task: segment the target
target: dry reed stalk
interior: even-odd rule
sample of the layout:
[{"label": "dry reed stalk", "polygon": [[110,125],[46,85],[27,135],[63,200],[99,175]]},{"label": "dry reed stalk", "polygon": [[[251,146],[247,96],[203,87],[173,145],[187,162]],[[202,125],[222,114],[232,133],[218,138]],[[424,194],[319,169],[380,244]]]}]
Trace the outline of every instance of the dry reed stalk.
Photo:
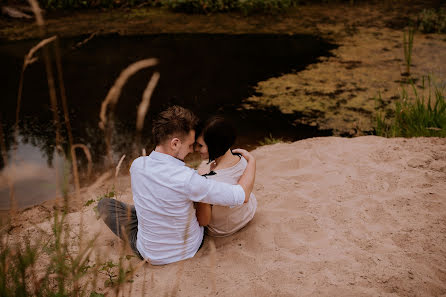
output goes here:
[{"label": "dry reed stalk", "polygon": [[77,49],[84,45],[92,39],[99,33],[97,32],[93,32],[90,36],[82,41],[78,42],[76,45],[72,46],[72,49]]},{"label": "dry reed stalk", "polygon": [[116,179],[119,173],[120,168],[124,159],[125,159],[126,155],[124,154],[120,159],[117,166],[116,165],[115,175],[115,179]]},{"label": "dry reed stalk", "polygon": [[31,9],[36,17],[36,22],[39,27],[41,27],[45,25],[45,23],[42,16],[42,11],[39,6],[39,5],[36,0],[28,0],[29,5],[31,5]]},{"label": "dry reed stalk", "polygon": [[52,37],[48,38],[41,41],[29,51],[27,55],[25,55],[24,62],[21,72],[18,91],[16,111],[16,117],[14,126],[13,143],[13,153],[12,160],[15,160],[15,157],[17,149],[18,129],[19,121],[19,117],[21,105],[23,89],[24,74],[26,69],[28,65],[30,65],[35,62],[38,58],[33,56],[35,53],[49,43],[57,39],[57,35]]},{"label": "dry reed stalk", "polygon": [[[130,65],[125,69],[121,72],[115,83],[111,88],[108,93],[101,105],[99,127],[104,131],[105,135],[106,152],[109,164],[112,164],[111,148],[112,126],[112,121],[107,121],[107,108],[110,104],[110,111],[112,112],[118,100],[121,93],[123,87],[127,81],[129,77],[137,72],[142,69],[156,65],[159,60],[152,58],[148,59],[141,60]],[[110,119],[112,119],[112,114],[111,112]]]},{"label": "dry reed stalk", "polygon": [[62,140],[61,133],[61,127],[58,114],[58,106],[57,99],[56,90],[53,71],[51,64],[49,53],[47,48],[43,49],[44,54],[45,68],[46,68],[50,99],[51,105],[51,109],[53,113],[53,121],[56,128],[56,147],[61,147]]},{"label": "dry reed stalk", "polygon": [[144,120],[150,104],[150,100],[154,90],[159,80],[160,76],[159,72],[155,72],[152,76],[143,94],[141,103],[138,107],[137,113],[136,130],[137,134],[136,135],[136,142],[135,140],[136,147],[140,147],[141,143],[141,132],[143,128],[144,124]]},{"label": "dry reed stalk", "polygon": [[99,127],[104,130],[107,122],[106,113],[107,107],[109,104],[112,108],[116,104],[118,100],[123,87],[130,76],[131,76],[140,70],[144,68],[150,67],[155,65],[158,63],[157,59],[151,58],[149,59],[141,60],[130,65],[125,69],[121,73],[115,83],[109,91],[104,101],[102,102],[100,114],[100,120]]},{"label": "dry reed stalk", "polygon": [[[117,179],[119,172],[121,166],[124,159],[125,159],[126,155],[124,154],[120,159],[117,166],[116,166],[114,178],[114,184],[117,184]],[[117,196],[114,198],[118,199]]]},{"label": "dry reed stalk", "polygon": [[43,17],[41,11],[42,11],[39,6],[36,0],[28,0],[29,3],[33,12],[35,15],[36,19],[36,23],[41,27],[45,25]]},{"label": "dry reed stalk", "polygon": [[[66,116],[66,122],[68,121],[67,129],[69,130],[69,135],[71,151],[72,162],[73,172],[73,177],[75,185],[76,195],[77,200],[80,204],[81,200],[80,193],[80,186],[77,167],[77,160],[76,156],[75,149],[78,148],[82,149],[87,158],[88,162],[87,172],[87,176],[90,177],[92,169],[92,159],[91,154],[87,146],[83,144],[72,144],[71,129],[68,129],[69,123]],[[80,244],[82,243],[83,225],[83,212],[80,212],[80,225],[79,238]]]},{"label": "dry reed stalk", "polygon": [[[186,261],[182,261],[177,265],[179,265],[178,272],[177,270],[176,276],[175,283],[172,289],[170,297],[171,296],[175,297],[177,293],[180,285],[180,281],[184,271],[184,262]],[[183,259],[186,253],[186,244],[188,237],[188,232],[192,219],[195,214],[195,212],[191,211],[189,213],[184,235],[184,242],[183,255],[182,257]]]},{"label": "dry reed stalk", "polygon": [[[61,61],[60,49],[58,40],[56,40],[55,47],[56,64],[57,68],[60,93],[64,115],[65,124],[67,129],[68,139],[70,148],[73,148],[74,144],[72,133],[71,126],[69,119],[68,107],[67,103],[66,92],[63,77],[63,71]],[[70,149],[71,157],[73,174],[73,178],[75,187],[77,201],[81,202],[80,193],[80,186],[76,155],[74,149]],[[87,147],[81,144],[79,145],[84,151],[89,161],[89,175],[91,171],[91,155]],[[81,229],[79,233],[83,233]]]},{"label": "dry reed stalk", "polygon": [[125,296],[132,296],[133,286],[133,282],[130,282],[129,286],[129,290],[127,295]]},{"label": "dry reed stalk", "polygon": [[[143,271],[144,269],[143,276],[143,280],[141,292],[141,297],[144,297],[145,295],[145,288],[146,280],[147,270],[146,265],[143,264]],[[144,261],[143,263],[145,263]]]},{"label": "dry reed stalk", "polygon": [[[10,208],[10,219],[14,216],[16,212],[15,195],[14,188],[14,184],[9,175],[6,175],[6,178],[9,190]],[[0,150],[4,166],[5,168],[8,164],[8,162],[6,146],[4,138],[3,126],[0,117]]]},{"label": "dry reed stalk", "polygon": [[159,80],[160,76],[159,72],[155,72],[152,76],[143,94],[142,100],[138,108],[137,114],[137,118],[136,127],[137,131],[141,131],[143,127],[144,123],[144,120],[150,104],[150,100],[154,90]]},{"label": "dry reed stalk", "polygon": [[[47,47],[43,47],[43,51],[48,84],[51,104],[53,113],[53,120],[56,127],[56,148],[60,144],[62,139],[60,134],[61,128],[57,112],[58,112],[56,91],[53,72],[50,59],[49,53]],[[36,0],[28,0],[32,10],[35,15],[37,24],[42,38],[45,34],[44,26],[45,25],[41,10]]]},{"label": "dry reed stalk", "polygon": [[185,261],[180,261],[182,262],[178,263],[179,267],[176,274],[175,284],[174,285],[171,292],[171,297],[175,297],[176,296],[180,285],[180,281],[182,277],[184,270],[184,265]]},{"label": "dry reed stalk", "polygon": [[95,195],[94,193],[104,182],[112,177],[112,173],[109,171],[107,171],[104,173],[98,178],[96,180],[93,184],[86,188],[86,191],[91,195],[94,197]]},{"label": "dry reed stalk", "polygon": [[212,287],[211,295],[215,295],[216,293],[216,261],[217,263],[216,254],[216,248],[213,239],[211,239],[210,241],[209,239],[210,253],[209,257],[210,273],[211,277]]},{"label": "dry reed stalk", "polygon": [[[120,231],[123,236],[122,237],[122,243],[120,246],[120,252],[119,263],[118,265],[119,269],[124,269],[125,272],[124,279],[121,280],[119,276],[118,280],[118,284],[115,288],[115,293],[116,297],[119,297],[121,291],[123,295],[124,294],[125,284],[130,278],[135,273],[131,272],[134,271],[130,265],[130,269],[127,269],[123,264],[123,259],[126,253],[129,251],[133,252],[130,245],[130,240],[129,240],[127,231],[124,226],[121,225],[121,227]],[[127,218],[129,221],[131,212],[130,206],[127,210]],[[118,226],[118,216],[116,211],[116,223]],[[132,287],[132,282],[130,282],[130,293],[131,293]],[[121,285],[123,286],[122,291],[121,290]],[[132,295],[130,294],[127,296],[131,296]]]},{"label": "dry reed stalk", "polygon": [[[142,154],[145,158],[147,156],[145,148],[143,148],[142,150]],[[146,160],[144,157],[143,162],[143,168],[145,168],[146,164]]]},{"label": "dry reed stalk", "polygon": [[41,41],[35,46],[32,48],[30,50],[26,56],[25,55],[24,64],[24,68],[25,68],[38,60],[38,58],[33,56],[35,55],[34,54],[40,49],[51,42],[55,41],[57,38],[57,36],[52,36]]},{"label": "dry reed stalk", "polygon": [[88,161],[87,173],[87,177],[88,179],[91,175],[93,162],[92,161],[92,157],[89,148],[84,144],[75,144],[71,146],[72,154],[72,155],[75,154],[75,149],[78,148],[82,149]]}]

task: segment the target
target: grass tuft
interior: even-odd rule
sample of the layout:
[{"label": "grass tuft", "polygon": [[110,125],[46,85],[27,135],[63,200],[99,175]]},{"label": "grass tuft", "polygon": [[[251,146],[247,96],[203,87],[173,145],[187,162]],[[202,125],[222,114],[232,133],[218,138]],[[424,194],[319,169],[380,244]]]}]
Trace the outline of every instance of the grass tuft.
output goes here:
[{"label": "grass tuft", "polygon": [[[412,95],[410,95],[408,90],[404,87],[400,96],[400,100],[395,103],[395,107],[391,112],[390,118],[386,118],[381,111],[377,113],[376,118],[375,132],[377,136],[392,137],[446,137],[446,110],[445,91],[444,87],[434,85],[429,77],[427,79],[423,78],[422,82],[421,91],[418,90],[413,82],[411,83]],[[377,98],[377,101],[383,100],[381,98]]]},{"label": "grass tuft", "polygon": [[418,24],[418,28],[421,32],[426,33],[446,33],[446,10],[444,9],[437,10],[433,9],[424,9],[418,17],[417,24]]},{"label": "grass tuft", "polygon": [[263,141],[259,141],[259,143],[261,146],[265,145],[269,145],[273,144],[280,143],[284,142],[282,138],[277,138],[273,137],[271,133],[270,132],[269,136],[266,136]]}]

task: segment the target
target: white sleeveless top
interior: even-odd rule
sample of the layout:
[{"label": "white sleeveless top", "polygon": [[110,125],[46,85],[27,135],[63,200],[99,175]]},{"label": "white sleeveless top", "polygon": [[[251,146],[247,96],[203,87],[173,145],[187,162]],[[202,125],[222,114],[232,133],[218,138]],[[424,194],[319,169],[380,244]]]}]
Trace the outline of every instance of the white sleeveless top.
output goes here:
[{"label": "white sleeveless top", "polygon": [[[243,205],[232,207],[213,205],[212,208],[212,213],[210,222],[207,227],[206,232],[208,235],[216,237],[222,237],[231,235],[245,226],[254,216],[257,205],[257,201],[254,194],[251,193],[249,201]],[[247,161],[242,156],[240,160],[236,165],[231,167],[213,171],[217,174],[207,176],[207,178],[217,181],[235,185],[237,184],[247,165]]]}]

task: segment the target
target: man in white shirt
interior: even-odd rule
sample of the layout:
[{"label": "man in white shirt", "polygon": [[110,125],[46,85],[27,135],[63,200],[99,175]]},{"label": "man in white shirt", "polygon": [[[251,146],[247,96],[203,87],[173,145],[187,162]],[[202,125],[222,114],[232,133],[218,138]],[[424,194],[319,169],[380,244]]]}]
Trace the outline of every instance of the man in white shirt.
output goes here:
[{"label": "man in white shirt", "polygon": [[98,203],[98,209],[104,221],[113,232],[123,239],[128,240],[131,247],[141,258],[148,259],[153,265],[162,265],[190,258],[194,256],[203,243],[204,229],[199,224],[196,217],[193,202],[201,202],[218,205],[229,206],[235,206],[248,202],[254,184],[256,163],[254,157],[245,150],[234,150],[234,152],[241,153],[248,162],[247,168],[236,186],[211,180],[199,175],[192,169],[185,166],[184,159],[193,149],[197,119],[190,110],[177,106],[173,106],[162,112],[153,123],[152,132],[156,148],[148,157],[140,157],[134,160],[130,169],[133,198],[135,206],[130,206],[116,200],[104,198]]}]

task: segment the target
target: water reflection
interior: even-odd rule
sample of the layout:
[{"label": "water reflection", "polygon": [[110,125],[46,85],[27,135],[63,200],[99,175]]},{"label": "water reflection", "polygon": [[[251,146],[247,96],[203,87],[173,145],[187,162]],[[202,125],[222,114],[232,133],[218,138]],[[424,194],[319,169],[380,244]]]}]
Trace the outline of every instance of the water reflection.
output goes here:
[{"label": "water reflection", "polygon": [[[175,103],[191,109],[202,118],[218,113],[233,120],[239,131],[239,145],[251,147],[270,134],[290,140],[330,134],[330,131],[320,131],[316,128],[294,124],[298,114],[283,114],[275,108],[256,110],[247,110],[242,107],[243,100],[254,93],[253,88],[257,82],[285,73],[302,70],[309,64],[315,63],[320,56],[326,55],[334,46],[316,37],[307,35],[250,35],[166,34],[161,35],[127,37],[113,36],[96,37],[79,49],[72,48],[82,37],[61,40],[63,70],[74,142],[86,144],[90,149],[96,170],[100,170],[105,156],[104,134],[98,127],[100,106],[108,91],[121,71],[130,64],[139,60],[152,57],[158,58],[160,63],[157,67],[140,71],[127,82],[116,107],[113,149],[117,161],[122,154],[128,154],[132,150],[135,137],[136,110],[148,81],[154,70],[160,72],[161,78],[153,94],[142,135],[143,145],[150,151],[150,123],[159,111]],[[25,204],[32,200],[27,194],[50,197],[53,190],[50,182],[54,176],[53,168],[58,167],[59,157],[55,155],[55,134],[44,65],[41,59],[26,70],[19,127],[21,137],[18,155],[21,160],[15,171],[41,172],[39,180],[18,179],[15,192]],[[3,91],[0,104],[2,121],[4,126],[6,147],[10,150],[12,142],[12,129],[15,119],[17,88],[24,56],[38,40],[0,43],[0,86]],[[0,191],[1,201],[7,200],[7,193],[3,185]],[[2,177],[9,171],[14,170],[6,168],[2,171]],[[48,194],[39,193],[43,188],[48,189]],[[85,163],[86,159],[80,155],[80,164]],[[28,155],[33,157],[34,161],[28,161]],[[66,131],[61,132],[66,139]],[[0,160],[0,168],[4,167]],[[26,180],[29,184],[21,184]]]},{"label": "water reflection", "polygon": [[17,150],[15,162],[9,162],[8,166],[4,167],[0,174],[0,210],[9,209],[10,205],[10,188],[8,184],[8,179],[13,182],[14,194],[18,207],[25,207],[34,205],[42,202],[50,197],[55,198],[61,195],[61,184],[63,181],[63,169],[64,161],[63,157],[56,153],[51,153],[51,167],[48,163],[42,156],[42,152],[34,145],[29,143],[25,144],[21,138]]}]

